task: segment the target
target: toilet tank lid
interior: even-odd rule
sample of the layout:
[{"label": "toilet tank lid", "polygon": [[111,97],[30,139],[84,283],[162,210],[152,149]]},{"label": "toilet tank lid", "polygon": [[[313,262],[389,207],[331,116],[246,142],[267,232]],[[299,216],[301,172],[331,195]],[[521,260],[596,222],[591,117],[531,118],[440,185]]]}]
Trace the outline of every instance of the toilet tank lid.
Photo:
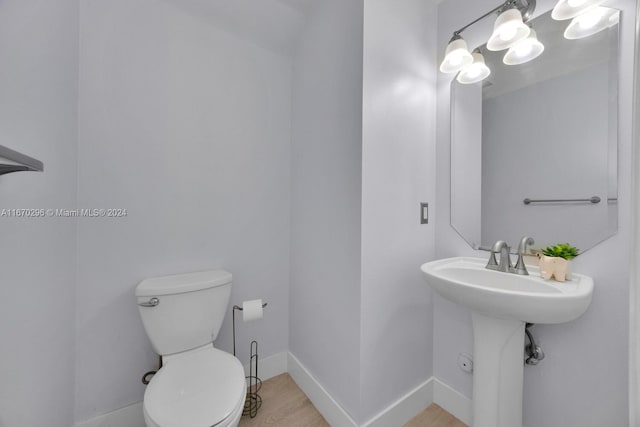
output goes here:
[{"label": "toilet tank lid", "polygon": [[143,279],[136,288],[135,295],[141,297],[177,294],[196,291],[228,284],[232,282],[232,274],[224,270],[211,270],[204,271]]}]

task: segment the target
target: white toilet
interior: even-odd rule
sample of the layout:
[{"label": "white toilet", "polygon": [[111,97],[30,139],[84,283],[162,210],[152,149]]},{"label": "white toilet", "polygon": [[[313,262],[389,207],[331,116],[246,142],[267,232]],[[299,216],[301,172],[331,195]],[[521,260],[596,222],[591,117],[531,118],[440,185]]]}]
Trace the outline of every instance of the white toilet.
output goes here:
[{"label": "white toilet", "polygon": [[135,292],[143,324],[155,351],[162,356],[163,366],[153,377],[146,389],[143,406],[146,425],[150,427],[236,427],[243,411],[246,390],[244,370],[239,360],[230,354],[214,348],[213,343],[217,336],[227,309],[232,285],[232,274],[222,270],[200,272],[145,279],[137,287]]}]

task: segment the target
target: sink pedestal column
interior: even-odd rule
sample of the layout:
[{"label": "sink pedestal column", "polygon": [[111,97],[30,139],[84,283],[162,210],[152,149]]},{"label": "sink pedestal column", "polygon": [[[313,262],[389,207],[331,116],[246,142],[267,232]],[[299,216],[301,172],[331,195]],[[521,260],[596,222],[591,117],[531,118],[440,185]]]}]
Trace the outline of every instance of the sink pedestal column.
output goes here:
[{"label": "sink pedestal column", "polygon": [[474,343],[473,402],[473,427],[522,427],[524,356],[524,335],[525,323],[520,321],[500,319],[472,312]]}]

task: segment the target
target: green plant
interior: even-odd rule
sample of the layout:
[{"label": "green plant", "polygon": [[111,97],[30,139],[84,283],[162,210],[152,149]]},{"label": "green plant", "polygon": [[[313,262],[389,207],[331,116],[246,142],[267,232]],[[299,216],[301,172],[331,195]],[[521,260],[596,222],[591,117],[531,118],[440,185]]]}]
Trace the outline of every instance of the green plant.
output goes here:
[{"label": "green plant", "polygon": [[542,251],[545,256],[555,257],[559,257],[567,260],[571,260],[579,255],[579,249],[576,248],[567,243],[561,243],[553,246],[549,246]]}]

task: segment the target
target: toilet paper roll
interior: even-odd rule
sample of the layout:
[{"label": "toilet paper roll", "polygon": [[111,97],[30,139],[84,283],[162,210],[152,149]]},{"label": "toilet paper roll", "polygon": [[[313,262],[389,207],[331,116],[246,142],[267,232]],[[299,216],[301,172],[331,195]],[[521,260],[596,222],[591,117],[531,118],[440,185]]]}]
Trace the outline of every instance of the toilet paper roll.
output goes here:
[{"label": "toilet paper roll", "polygon": [[261,319],[263,316],[263,304],[261,298],[256,300],[244,301],[242,305],[243,311],[243,321],[246,322]]}]

